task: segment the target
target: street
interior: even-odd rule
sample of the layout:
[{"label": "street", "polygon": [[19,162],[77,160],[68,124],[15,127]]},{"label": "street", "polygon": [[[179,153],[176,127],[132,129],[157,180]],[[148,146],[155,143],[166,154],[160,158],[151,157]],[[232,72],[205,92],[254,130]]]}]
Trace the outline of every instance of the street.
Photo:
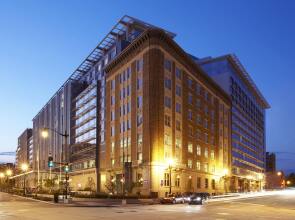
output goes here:
[{"label": "street", "polygon": [[142,220],[149,219],[165,220],[172,219],[247,219],[295,219],[295,191],[290,190],[283,192],[263,196],[248,198],[223,200],[214,202],[210,202],[202,206],[182,204],[176,205],[129,205],[122,207],[72,207],[60,205],[49,204],[42,202],[29,200],[3,193],[0,193],[0,220],[12,220],[16,219],[27,220],[35,220],[40,219],[49,220],[70,219],[68,220],[114,219],[118,219],[122,220],[127,219],[138,219]]}]

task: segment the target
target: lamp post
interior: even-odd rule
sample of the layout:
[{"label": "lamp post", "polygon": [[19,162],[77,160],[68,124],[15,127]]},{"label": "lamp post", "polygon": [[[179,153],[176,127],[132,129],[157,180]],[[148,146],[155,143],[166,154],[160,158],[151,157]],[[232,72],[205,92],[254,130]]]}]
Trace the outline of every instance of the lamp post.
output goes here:
[{"label": "lamp post", "polygon": [[21,166],[21,169],[24,173],[24,188],[23,186],[24,190],[24,194],[23,192],[24,196],[26,196],[26,173],[28,169],[28,165],[25,163],[24,162]]},{"label": "lamp post", "polygon": [[[44,139],[48,138],[49,134],[49,131],[51,131],[55,133],[64,138],[64,147],[61,148],[60,163],[58,164],[65,165],[66,180],[65,182],[66,194],[69,192],[68,191],[68,182],[69,176],[68,178],[69,166],[68,168],[69,164],[67,162],[63,162],[61,161],[63,158],[63,148],[66,148],[67,142],[67,138],[68,140],[69,135],[65,129],[65,132],[63,133],[59,132],[54,129],[49,128],[45,127],[44,129],[43,127],[41,131],[41,135]],[[61,169],[62,169],[60,165],[60,182],[61,180]],[[66,196],[66,200],[67,199],[67,195]]]}]

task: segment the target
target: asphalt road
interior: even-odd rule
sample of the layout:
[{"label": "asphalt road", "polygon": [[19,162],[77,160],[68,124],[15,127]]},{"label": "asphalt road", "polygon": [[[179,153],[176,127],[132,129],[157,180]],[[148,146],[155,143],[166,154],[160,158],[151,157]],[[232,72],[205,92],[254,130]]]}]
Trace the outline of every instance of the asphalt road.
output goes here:
[{"label": "asphalt road", "polygon": [[253,219],[257,220],[262,219],[295,219],[295,191],[289,192],[265,196],[214,202],[211,202],[202,206],[182,204],[176,205],[128,205],[124,207],[113,207],[109,208],[103,207],[67,207],[28,200],[3,193],[0,193],[0,220],[61,220],[74,220],[111,219],[130,220],[134,219],[145,220],[149,219],[156,220],[170,220],[174,219],[183,220],[214,219],[218,220],[227,219],[236,219],[240,220],[247,219]]}]

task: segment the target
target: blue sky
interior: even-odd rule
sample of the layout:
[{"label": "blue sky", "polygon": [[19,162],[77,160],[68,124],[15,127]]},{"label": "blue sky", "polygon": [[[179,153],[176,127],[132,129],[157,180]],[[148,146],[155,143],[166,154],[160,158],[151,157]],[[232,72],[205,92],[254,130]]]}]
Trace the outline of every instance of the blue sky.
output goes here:
[{"label": "blue sky", "polygon": [[278,164],[280,168],[288,169],[295,168],[295,147],[295,121],[293,114],[295,107],[295,89],[293,85],[295,81],[294,67],[295,53],[295,1],[266,0],[224,1],[146,1],[142,4],[138,1],[96,1],[92,0],[68,1],[63,0],[49,1],[25,1],[1,0],[0,5],[0,94],[1,101],[0,110],[0,151],[15,151],[17,143],[17,138],[25,128],[32,126],[31,120],[35,115],[67,78],[111,28],[123,15],[127,14],[177,33],[176,41],[187,51],[199,57],[216,56],[234,52],[240,59],[272,107],[267,113],[267,150],[278,152]]}]

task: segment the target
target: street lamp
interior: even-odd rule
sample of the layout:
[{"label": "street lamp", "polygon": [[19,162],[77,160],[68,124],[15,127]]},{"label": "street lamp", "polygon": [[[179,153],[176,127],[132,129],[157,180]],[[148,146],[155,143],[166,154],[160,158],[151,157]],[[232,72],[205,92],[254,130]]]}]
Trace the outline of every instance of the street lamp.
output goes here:
[{"label": "street lamp", "polygon": [[276,173],[278,174],[276,175],[281,176],[282,174],[282,172],[280,171]]},{"label": "street lamp", "polygon": [[290,185],[291,183],[290,179],[289,181],[288,179],[286,182],[287,185]]},{"label": "street lamp", "polygon": [[167,161],[169,172],[169,194],[171,194],[172,190],[172,176],[171,178],[172,174],[172,168],[174,164],[174,160],[171,158],[170,157]]},{"label": "street lamp", "polygon": [[26,163],[22,163],[24,164],[21,164],[21,170],[23,171],[24,175],[24,196],[26,196],[26,173],[28,169],[28,165]]},{"label": "street lamp", "polygon": [[[51,131],[55,133],[64,138],[64,147],[62,145],[61,150],[60,160],[59,164],[64,165],[66,167],[65,170],[66,175],[66,179],[65,183],[66,193],[67,194],[68,190],[68,179],[69,179],[67,174],[69,171],[68,163],[66,162],[62,162],[63,156],[63,148],[67,148],[66,147],[67,143],[67,138],[68,140],[69,135],[65,129],[65,132],[63,133],[59,132],[54,129],[49,128],[45,127],[41,129],[41,135],[44,139],[48,138],[49,134],[49,131]],[[62,166],[60,166],[60,182],[61,180],[61,174]],[[67,199],[67,195],[66,196],[66,200]]]},{"label": "street lamp", "polygon": [[8,177],[13,175],[11,174],[13,173],[12,170],[8,169],[6,172],[6,174]]}]

